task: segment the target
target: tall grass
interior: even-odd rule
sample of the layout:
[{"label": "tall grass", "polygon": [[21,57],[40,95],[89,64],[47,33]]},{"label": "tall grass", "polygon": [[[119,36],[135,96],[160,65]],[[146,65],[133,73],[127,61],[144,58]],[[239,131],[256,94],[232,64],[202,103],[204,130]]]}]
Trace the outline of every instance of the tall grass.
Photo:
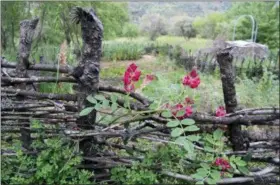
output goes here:
[{"label": "tall grass", "polygon": [[118,41],[108,41],[103,43],[102,55],[103,59],[108,61],[115,60],[136,60],[140,58],[144,53],[145,44],[144,43],[130,42],[126,41],[122,42]]}]

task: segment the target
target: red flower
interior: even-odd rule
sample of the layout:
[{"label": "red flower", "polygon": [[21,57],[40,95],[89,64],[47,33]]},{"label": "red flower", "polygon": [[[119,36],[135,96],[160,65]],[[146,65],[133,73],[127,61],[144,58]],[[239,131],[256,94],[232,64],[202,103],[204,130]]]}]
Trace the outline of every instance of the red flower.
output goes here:
[{"label": "red flower", "polygon": [[232,167],[230,165],[229,162],[225,159],[221,158],[217,158],[214,163],[215,166],[220,166],[222,169],[224,171]]},{"label": "red flower", "polygon": [[184,118],[188,117],[192,114],[192,110],[191,106],[187,106],[185,110],[185,113]]},{"label": "red flower", "polygon": [[197,70],[196,72],[196,68],[193,68],[191,72],[190,71],[190,75],[192,78],[196,78],[198,75]]},{"label": "red flower", "polygon": [[216,117],[222,117],[226,115],[226,112],[224,107],[223,106],[219,106],[217,110],[216,111]]},{"label": "red flower", "polygon": [[192,88],[196,88],[198,87],[200,83],[200,79],[196,70],[196,68],[194,68],[189,74],[184,77],[182,83],[184,84],[182,85],[189,86]]},{"label": "red flower", "polygon": [[192,98],[187,97],[186,99],[185,97],[185,102],[187,105],[192,104],[194,104],[194,100],[190,99]]},{"label": "red flower", "polygon": [[133,92],[135,89],[134,83],[138,81],[140,77],[141,73],[141,71],[137,70],[137,67],[139,67],[135,64],[133,63],[129,65],[124,74],[123,80],[124,84],[124,87],[127,92]]},{"label": "red flower", "polygon": [[175,116],[176,116],[179,111],[184,110],[185,110],[185,114],[183,116],[177,117],[177,118],[181,120],[182,119],[189,117],[192,113],[192,109],[191,106],[184,107],[181,103],[177,104],[175,106],[171,107],[171,111],[174,117]]}]

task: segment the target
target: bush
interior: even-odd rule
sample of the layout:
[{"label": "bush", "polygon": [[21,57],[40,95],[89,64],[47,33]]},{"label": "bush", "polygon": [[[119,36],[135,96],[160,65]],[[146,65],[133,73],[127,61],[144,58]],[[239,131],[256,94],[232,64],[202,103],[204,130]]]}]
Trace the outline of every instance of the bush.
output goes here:
[{"label": "bush", "polygon": [[215,39],[221,33],[218,25],[222,23],[225,24],[224,22],[226,22],[226,17],[224,14],[220,13],[212,13],[205,17],[199,17],[194,20],[193,24],[194,28],[198,31],[198,34],[203,38]]},{"label": "bush", "polygon": [[166,23],[165,19],[159,15],[157,14],[150,14],[152,15],[147,15],[143,16],[141,22],[141,26],[140,26],[142,31],[148,34],[151,40],[155,40],[159,35],[163,35],[167,34]]},{"label": "bush", "polygon": [[108,42],[104,42],[103,47],[103,51],[102,55],[105,60],[136,60],[140,58],[141,58],[142,55],[144,50],[145,45],[141,43],[126,42],[110,41]]},{"label": "bush", "polygon": [[76,166],[81,163],[82,159],[79,155],[75,154],[73,146],[69,145],[69,143],[64,141],[60,138],[54,138],[39,142],[39,139],[32,145],[37,148],[45,148],[39,152],[36,156],[24,154],[20,148],[20,142],[16,148],[17,152],[17,156],[14,158],[7,156],[3,158],[4,160],[1,161],[2,169],[2,175],[1,182],[4,184],[86,184],[93,183],[89,180],[92,176],[92,173],[88,171],[84,170],[77,169]]},{"label": "bush", "polygon": [[175,23],[173,28],[172,33],[173,34],[177,36],[182,36],[188,39],[191,38],[196,37],[196,35],[197,31],[194,28],[192,24],[192,20],[188,19],[190,18],[187,18],[180,20]]},{"label": "bush", "polygon": [[139,35],[139,31],[137,26],[133,24],[126,24],[123,29],[122,34],[122,36],[130,38],[134,38],[138,36]]}]

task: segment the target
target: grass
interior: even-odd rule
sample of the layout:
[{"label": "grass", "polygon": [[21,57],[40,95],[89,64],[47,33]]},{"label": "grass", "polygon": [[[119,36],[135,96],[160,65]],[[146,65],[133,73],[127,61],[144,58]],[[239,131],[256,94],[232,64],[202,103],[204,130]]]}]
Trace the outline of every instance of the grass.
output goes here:
[{"label": "grass", "polygon": [[[189,96],[195,99],[195,109],[200,112],[214,112],[217,107],[224,104],[222,86],[218,70],[214,75],[204,74],[200,74],[201,82],[200,86],[196,89],[191,89],[187,87],[183,87],[181,84],[181,80],[187,72],[182,68],[177,67],[173,62],[164,57],[160,57],[151,62],[148,66],[143,60],[140,64],[136,63],[142,72],[142,80],[144,75],[152,73],[158,76],[158,80],[153,82],[143,89],[141,93],[158,103],[175,103],[182,102],[185,97]],[[279,90],[278,81],[274,80],[270,73],[265,73],[261,80],[257,81],[251,80],[246,78],[238,79],[236,83],[236,89],[238,105],[244,108],[279,106]],[[122,87],[122,83],[121,78],[126,67],[126,65],[120,66],[119,66],[118,61],[109,68],[101,70],[101,78],[118,78],[114,85],[118,85]]]}]

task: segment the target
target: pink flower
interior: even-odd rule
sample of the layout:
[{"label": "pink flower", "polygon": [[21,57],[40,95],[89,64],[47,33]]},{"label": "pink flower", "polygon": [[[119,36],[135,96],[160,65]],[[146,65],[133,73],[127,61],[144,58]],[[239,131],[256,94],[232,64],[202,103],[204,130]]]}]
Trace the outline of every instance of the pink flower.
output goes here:
[{"label": "pink flower", "polygon": [[170,108],[173,115],[174,116],[176,116],[179,111],[184,110],[185,112],[183,116],[177,117],[177,119],[181,119],[179,120],[189,117],[192,113],[192,107],[190,106],[185,107],[180,103],[179,103],[174,106]]},{"label": "pink flower", "polygon": [[216,117],[222,117],[226,115],[226,112],[224,107],[223,106],[219,106],[216,111],[216,113],[215,111]]},{"label": "pink flower", "polygon": [[200,79],[196,70],[196,68],[194,68],[189,74],[184,77],[182,83],[184,84],[182,85],[189,86],[192,88],[196,88],[198,87],[200,83]]},{"label": "pink flower", "polygon": [[133,92],[135,89],[134,83],[138,81],[141,75],[141,71],[137,70],[138,66],[135,64],[133,63],[129,65],[124,74],[123,81],[125,90],[128,92]]},{"label": "pink flower", "polygon": [[217,158],[214,163],[215,166],[220,166],[222,169],[224,171],[232,167],[230,165],[229,162],[225,159],[221,158]]},{"label": "pink flower", "polygon": [[190,104],[194,104],[194,100],[190,99],[192,98],[187,97],[186,99],[185,97],[185,104],[190,105]]},{"label": "pink flower", "polygon": [[193,111],[192,112],[192,107],[191,106],[187,106],[185,109],[185,113],[184,118],[191,116]]}]

